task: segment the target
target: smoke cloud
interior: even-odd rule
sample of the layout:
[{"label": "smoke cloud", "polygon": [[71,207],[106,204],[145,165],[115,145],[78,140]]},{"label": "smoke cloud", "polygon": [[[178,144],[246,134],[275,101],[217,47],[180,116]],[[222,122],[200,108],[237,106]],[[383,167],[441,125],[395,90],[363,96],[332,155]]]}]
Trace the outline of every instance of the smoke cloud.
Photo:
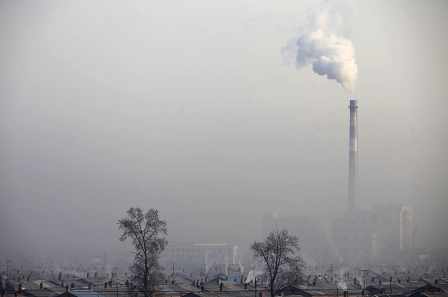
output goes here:
[{"label": "smoke cloud", "polygon": [[304,29],[305,33],[301,35],[296,39],[295,44],[290,44],[281,51],[284,53],[291,50],[295,50],[295,64],[298,69],[304,68],[312,62],[313,71],[318,74],[324,76],[331,80],[336,80],[347,91],[354,92],[358,72],[357,65],[355,61],[355,51],[352,42],[346,36],[350,34],[350,29],[347,20],[352,13],[349,3],[339,1],[337,2],[332,2],[333,5],[328,4],[310,9],[308,16],[308,24]]},{"label": "smoke cloud", "polygon": [[205,272],[207,275],[208,271],[209,273],[210,267],[208,259],[209,250],[206,250],[205,257]]},{"label": "smoke cloud", "polygon": [[347,285],[345,281],[341,280],[339,280],[338,283],[338,288],[343,290],[347,290]]},{"label": "smoke cloud", "polygon": [[257,266],[253,269],[251,269],[248,273],[247,280],[246,278],[246,283],[248,283],[254,281],[256,277],[263,274],[264,272],[264,265],[260,265],[262,266]]}]

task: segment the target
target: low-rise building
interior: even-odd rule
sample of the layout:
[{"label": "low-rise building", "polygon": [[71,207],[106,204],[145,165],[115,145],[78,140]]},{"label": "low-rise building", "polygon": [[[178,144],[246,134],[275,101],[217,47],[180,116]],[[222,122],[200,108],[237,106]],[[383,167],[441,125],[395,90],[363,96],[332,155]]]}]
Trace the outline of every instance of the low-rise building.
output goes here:
[{"label": "low-rise building", "polygon": [[209,268],[213,265],[229,265],[238,263],[238,246],[233,246],[222,243],[201,244],[199,243],[171,243],[166,246],[164,251],[160,254],[160,263],[168,268],[173,262],[179,267],[188,265],[192,267],[196,265],[196,267],[203,266]]}]

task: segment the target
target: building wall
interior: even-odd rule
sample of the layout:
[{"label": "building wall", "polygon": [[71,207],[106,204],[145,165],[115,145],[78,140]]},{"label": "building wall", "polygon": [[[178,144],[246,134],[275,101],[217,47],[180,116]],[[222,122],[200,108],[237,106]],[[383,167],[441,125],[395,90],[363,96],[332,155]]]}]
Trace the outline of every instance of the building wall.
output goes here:
[{"label": "building wall", "polygon": [[318,259],[323,262],[332,261],[336,257],[335,246],[332,237],[331,223],[328,218],[306,217],[295,216],[285,217],[279,217],[275,214],[263,214],[262,227],[262,235],[264,240],[270,233],[276,229],[280,230],[287,229],[291,234],[299,236],[301,253],[305,258],[309,258]]},{"label": "building wall", "polygon": [[412,206],[388,205],[378,205],[373,207],[373,211],[378,217],[378,225],[382,227],[377,229],[378,239],[378,247],[379,253],[384,255],[403,250],[409,250],[413,249],[413,233],[412,210]]},{"label": "building wall", "polygon": [[236,264],[238,260],[238,246],[229,246],[224,243],[210,244],[179,243],[177,244],[171,244],[167,245],[161,255],[160,260],[161,264],[166,265],[174,262],[178,265],[185,264],[211,265],[216,264]]},{"label": "building wall", "polygon": [[287,229],[292,234],[299,235],[302,254],[319,262],[340,261],[368,261],[390,257],[400,250],[413,249],[412,207],[397,205],[377,205],[370,211],[345,212],[341,218],[309,217],[279,217],[275,214],[264,214],[262,220],[262,235],[265,239],[274,228]]}]

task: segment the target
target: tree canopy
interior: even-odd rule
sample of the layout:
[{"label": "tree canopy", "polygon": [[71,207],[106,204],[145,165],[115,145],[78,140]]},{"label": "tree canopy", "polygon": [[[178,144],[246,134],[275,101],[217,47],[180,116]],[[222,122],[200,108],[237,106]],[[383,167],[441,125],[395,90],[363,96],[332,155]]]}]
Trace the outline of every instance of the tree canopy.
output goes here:
[{"label": "tree canopy", "polygon": [[257,259],[264,268],[270,292],[271,297],[274,297],[278,289],[287,283],[297,284],[300,279],[304,265],[303,261],[300,255],[298,254],[300,250],[298,236],[292,235],[286,230],[273,230],[265,240],[260,242],[254,241],[250,248],[254,254],[254,259]]},{"label": "tree canopy", "polygon": [[168,242],[163,235],[167,235],[166,221],[160,219],[157,209],[150,209],[144,214],[143,209],[138,208],[130,208],[127,212],[127,216],[117,222],[119,229],[124,230],[119,241],[125,241],[129,236],[135,249],[135,255],[133,263],[130,267],[132,274],[132,290],[139,290],[143,292],[146,297],[150,296],[152,292],[158,290],[160,286],[163,282],[163,278],[160,272],[159,256],[164,249]]}]

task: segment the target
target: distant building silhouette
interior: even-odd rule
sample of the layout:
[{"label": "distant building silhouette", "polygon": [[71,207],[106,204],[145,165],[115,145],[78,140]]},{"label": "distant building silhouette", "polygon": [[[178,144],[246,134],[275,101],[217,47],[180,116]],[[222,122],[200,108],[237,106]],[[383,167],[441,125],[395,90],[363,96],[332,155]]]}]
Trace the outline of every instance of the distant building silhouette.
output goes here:
[{"label": "distant building silhouette", "polygon": [[392,260],[395,255],[401,251],[414,249],[414,227],[412,221],[412,206],[394,205],[375,205],[372,211],[358,211],[344,212],[342,217],[331,218],[325,217],[302,216],[278,217],[275,213],[263,214],[262,223],[262,235],[265,239],[274,228],[289,230],[293,234],[299,236],[300,240],[301,251],[305,257],[327,263],[334,261],[339,262],[345,262],[352,261],[359,262],[377,260]]}]

